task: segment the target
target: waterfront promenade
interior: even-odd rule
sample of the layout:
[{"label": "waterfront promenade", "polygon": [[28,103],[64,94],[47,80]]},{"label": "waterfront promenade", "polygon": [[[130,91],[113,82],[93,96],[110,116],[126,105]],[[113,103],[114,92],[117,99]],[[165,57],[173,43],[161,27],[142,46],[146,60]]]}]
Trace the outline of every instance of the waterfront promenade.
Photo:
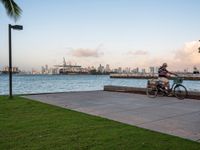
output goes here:
[{"label": "waterfront promenade", "polygon": [[134,94],[126,93],[110,92],[102,91],[92,91],[90,92],[74,92],[64,93],[44,94],[28,95],[24,96],[24,97],[38,101],[77,111],[82,112],[93,115],[99,116],[113,120],[140,127],[160,132],[169,134],[196,141],[200,141],[200,101],[191,99],[179,100],[175,98],[163,97],[154,98],[156,99],[149,98],[145,95]]}]

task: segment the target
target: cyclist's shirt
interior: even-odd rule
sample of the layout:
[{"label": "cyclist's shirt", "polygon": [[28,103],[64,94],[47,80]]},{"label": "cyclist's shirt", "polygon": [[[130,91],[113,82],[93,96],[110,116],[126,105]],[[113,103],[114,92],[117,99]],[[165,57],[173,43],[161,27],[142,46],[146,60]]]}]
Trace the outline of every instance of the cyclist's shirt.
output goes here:
[{"label": "cyclist's shirt", "polygon": [[168,71],[165,67],[160,67],[158,71],[158,72],[159,77],[166,77],[167,79],[167,75]]}]

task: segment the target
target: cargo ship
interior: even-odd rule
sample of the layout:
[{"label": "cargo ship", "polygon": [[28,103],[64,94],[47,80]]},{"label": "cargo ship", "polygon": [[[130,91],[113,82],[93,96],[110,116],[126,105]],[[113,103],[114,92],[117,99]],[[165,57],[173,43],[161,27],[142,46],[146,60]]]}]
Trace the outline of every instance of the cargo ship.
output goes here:
[{"label": "cargo ship", "polygon": [[63,64],[61,65],[55,65],[56,69],[57,67],[58,69],[59,74],[65,75],[69,75],[72,74],[70,75],[77,74],[89,74],[88,69],[87,71],[84,67],[83,69],[80,65],[75,65],[67,64],[65,60],[65,58],[63,58]]},{"label": "cargo ship", "polygon": [[[4,67],[2,71],[1,70],[0,74],[8,74],[9,72],[9,67],[7,66],[5,67]],[[19,71],[18,67],[13,67],[12,69],[12,73],[15,74],[16,74],[20,73],[20,69]]]}]

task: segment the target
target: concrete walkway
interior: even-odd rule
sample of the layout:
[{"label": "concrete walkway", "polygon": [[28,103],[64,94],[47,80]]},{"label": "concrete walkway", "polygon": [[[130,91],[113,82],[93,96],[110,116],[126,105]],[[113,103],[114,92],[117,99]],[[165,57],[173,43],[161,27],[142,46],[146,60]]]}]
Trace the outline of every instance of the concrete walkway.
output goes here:
[{"label": "concrete walkway", "polygon": [[143,95],[123,93],[112,92],[98,91],[93,91],[91,92],[78,92],[60,93],[50,94],[32,95],[24,96],[24,97],[50,104],[90,114],[129,124],[144,128],[185,138],[193,140],[200,142],[200,101],[198,100],[184,99],[186,100],[179,100],[175,98],[163,97],[158,97],[153,99]]}]

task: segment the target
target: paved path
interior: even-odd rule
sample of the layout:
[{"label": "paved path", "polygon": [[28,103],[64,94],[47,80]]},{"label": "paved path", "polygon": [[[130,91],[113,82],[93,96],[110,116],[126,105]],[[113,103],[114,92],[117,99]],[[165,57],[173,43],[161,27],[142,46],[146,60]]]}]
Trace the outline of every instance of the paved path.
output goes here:
[{"label": "paved path", "polygon": [[52,94],[30,95],[25,97],[46,103],[82,112],[89,114],[95,115],[125,123],[161,132],[193,140],[200,142],[200,101],[187,99],[183,100],[179,100],[175,98],[162,97],[158,97],[154,99],[148,97],[144,95],[133,94],[125,93],[109,92],[101,91],[94,91],[90,92],[78,92],[60,93]]}]

